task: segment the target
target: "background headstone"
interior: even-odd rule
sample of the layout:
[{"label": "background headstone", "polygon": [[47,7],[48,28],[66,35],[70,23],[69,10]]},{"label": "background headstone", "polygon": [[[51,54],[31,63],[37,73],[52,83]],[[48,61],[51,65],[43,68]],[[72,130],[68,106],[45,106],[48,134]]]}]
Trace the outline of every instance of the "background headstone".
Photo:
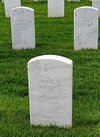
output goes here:
[{"label": "background headstone", "polygon": [[35,2],[39,2],[39,0],[32,0]]},{"label": "background headstone", "polygon": [[64,0],[48,0],[48,17],[63,17],[64,15]]},{"label": "background headstone", "polygon": [[74,48],[75,50],[86,49],[97,49],[98,47],[98,9],[93,7],[91,7],[85,6],[87,7],[82,7],[75,9],[74,14]]},{"label": "background headstone", "polygon": [[18,7],[14,9],[11,12],[11,23],[12,39],[12,43],[13,49],[20,49],[35,48],[35,25],[34,14],[34,10],[30,8],[24,7]]},{"label": "background headstone", "polygon": [[10,17],[10,11],[14,8],[22,6],[21,5],[21,0],[4,0],[5,10],[6,17]]},{"label": "background headstone", "polygon": [[99,18],[100,16],[100,0],[92,0],[92,7],[98,8],[99,12]]},{"label": "background headstone", "polygon": [[81,1],[79,0],[66,0],[71,2],[74,1]]},{"label": "background headstone", "polygon": [[72,125],[72,61],[66,58],[58,56],[52,55],[45,55],[43,56],[38,57],[31,59],[28,63],[28,74],[29,88],[30,108],[30,121],[32,125],[49,125],[47,126],[53,125],[65,127],[71,127]]}]

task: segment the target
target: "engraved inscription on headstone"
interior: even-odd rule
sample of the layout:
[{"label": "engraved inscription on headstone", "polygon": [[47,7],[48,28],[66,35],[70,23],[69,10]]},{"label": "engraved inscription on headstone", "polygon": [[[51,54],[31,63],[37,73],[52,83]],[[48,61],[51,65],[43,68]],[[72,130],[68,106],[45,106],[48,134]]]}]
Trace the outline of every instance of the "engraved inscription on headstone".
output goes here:
[{"label": "engraved inscription on headstone", "polygon": [[10,11],[14,8],[22,6],[21,5],[21,0],[4,0],[5,10],[6,17],[10,17]]},{"label": "engraved inscription on headstone", "polygon": [[34,10],[30,8],[24,7],[18,7],[14,9],[11,12],[11,22],[12,38],[12,43],[13,49],[20,49],[35,48],[35,25],[34,14]]},{"label": "engraved inscription on headstone", "polygon": [[75,9],[74,14],[74,48],[75,50],[86,49],[98,49],[98,9],[96,8],[91,7],[87,6],[83,7],[82,7]]},{"label": "engraved inscription on headstone", "polygon": [[66,58],[54,55],[43,55],[45,56],[41,56],[31,59],[28,63],[28,74],[29,88],[30,108],[30,123],[33,125],[49,125],[47,126],[53,125],[65,127],[71,127],[72,125],[72,61]]},{"label": "engraved inscription on headstone", "polygon": [[48,17],[63,17],[64,15],[64,0],[48,0]]}]

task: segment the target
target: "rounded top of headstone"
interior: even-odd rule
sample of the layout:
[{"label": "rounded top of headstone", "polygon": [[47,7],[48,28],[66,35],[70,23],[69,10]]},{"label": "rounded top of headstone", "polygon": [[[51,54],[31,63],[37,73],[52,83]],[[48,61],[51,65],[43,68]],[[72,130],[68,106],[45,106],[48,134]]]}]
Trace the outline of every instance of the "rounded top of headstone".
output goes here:
[{"label": "rounded top of headstone", "polygon": [[21,6],[23,7],[17,7],[12,9],[11,11],[20,9],[25,10],[29,10],[33,12],[34,10],[34,9],[27,7]]},{"label": "rounded top of headstone", "polygon": [[90,9],[94,10],[99,11],[98,8],[89,6],[81,6],[83,7],[79,7],[74,10],[75,11],[79,10],[80,9]]},{"label": "rounded top of headstone", "polygon": [[35,57],[30,60],[29,60],[28,64],[29,63],[39,60],[45,60],[43,59],[47,60],[51,59],[49,60],[55,60],[60,61],[66,63],[70,65],[72,65],[72,60],[69,59],[61,56],[55,55],[43,55],[41,56]]}]

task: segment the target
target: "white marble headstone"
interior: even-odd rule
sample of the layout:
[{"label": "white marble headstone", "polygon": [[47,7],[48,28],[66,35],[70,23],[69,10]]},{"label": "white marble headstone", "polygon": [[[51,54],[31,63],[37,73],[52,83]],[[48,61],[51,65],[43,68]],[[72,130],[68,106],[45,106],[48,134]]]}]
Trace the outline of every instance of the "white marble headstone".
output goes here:
[{"label": "white marble headstone", "polygon": [[6,17],[10,17],[10,11],[14,8],[22,6],[21,5],[21,0],[4,0],[5,10]]},{"label": "white marble headstone", "polygon": [[35,25],[34,14],[34,10],[30,8],[24,7],[18,7],[12,10],[11,11],[11,23],[12,39],[12,43],[13,49],[20,49],[35,48]]},{"label": "white marble headstone", "polygon": [[64,0],[48,0],[48,17],[63,17],[64,15]]},{"label": "white marble headstone", "polygon": [[91,7],[87,6],[83,7],[82,7],[75,9],[74,14],[74,48],[75,50],[88,49],[98,49],[98,9],[96,8]]},{"label": "white marble headstone", "polygon": [[39,0],[32,0],[35,2],[39,2]]},{"label": "white marble headstone", "polygon": [[72,2],[72,1],[76,1],[76,2],[81,0],[66,0]]},{"label": "white marble headstone", "polygon": [[99,12],[99,18],[100,16],[100,0],[92,0],[92,7],[98,8]]},{"label": "white marble headstone", "polygon": [[35,2],[44,1],[42,0],[32,0]]},{"label": "white marble headstone", "polygon": [[28,63],[28,78],[29,88],[30,116],[30,123],[33,125],[43,125],[47,126],[54,125],[62,127],[71,127],[72,125],[72,74],[73,67],[72,69],[72,61],[66,58],[54,55],[43,55],[45,56],[41,56],[34,58],[32,58]]}]

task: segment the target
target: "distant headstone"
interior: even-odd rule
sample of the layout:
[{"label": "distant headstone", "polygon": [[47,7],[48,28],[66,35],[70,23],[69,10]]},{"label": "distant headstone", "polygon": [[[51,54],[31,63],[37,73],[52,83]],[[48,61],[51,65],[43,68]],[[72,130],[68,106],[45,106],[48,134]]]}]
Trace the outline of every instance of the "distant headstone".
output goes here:
[{"label": "distant headstone", "polygon": [[66,0],[71,2],[74,1],[81,1],[79,0]]},{"label": "distant headstone", "polygon": [[99,12],[99,18],[100,16],[100,0],[92,0],[92,7],[98,8]]},{"label": "distant headstone", "polygon": [[43,56],[38,57],[31,59],[28,63],[28,71],[29,89],[30,109],[30,123],[33,125],[48,125],[46,126],[54,125],[62,127],[71,127],[72,125],[72,74],[73,67],[72,69],[72,61],[66,58],[58,56],[52,55],[45,55]]},{"label": "distant headstone", "polygon": [[44,1],[42,0],[32,0],[35,2]]},{"label": "distant headstone", "polygon": [[35,25],[34,14],[34,10],[30,8],[24,7],[18,7],[12,10],[11,11],[11,23],[12,39],[12,43],[13,49],[20,49],[35,48]]},{"label": "distant headstone", "polygon": [[63,17],[64,15],[64,0],[48,0],[48,17]]},{"label": "distant headstone", "polygon": [[98,9],[96,8],[85,6],[86,7],[82,7],[75,9],[74,14],[74,48],[75,50],[88,49],[98,49]]},{"label": "distant headstone", "polygon": [[4,0],[5,10],[6,17],[10,17],[10,11],[14,8],[22,6],[21,5],[21,0]]}]

